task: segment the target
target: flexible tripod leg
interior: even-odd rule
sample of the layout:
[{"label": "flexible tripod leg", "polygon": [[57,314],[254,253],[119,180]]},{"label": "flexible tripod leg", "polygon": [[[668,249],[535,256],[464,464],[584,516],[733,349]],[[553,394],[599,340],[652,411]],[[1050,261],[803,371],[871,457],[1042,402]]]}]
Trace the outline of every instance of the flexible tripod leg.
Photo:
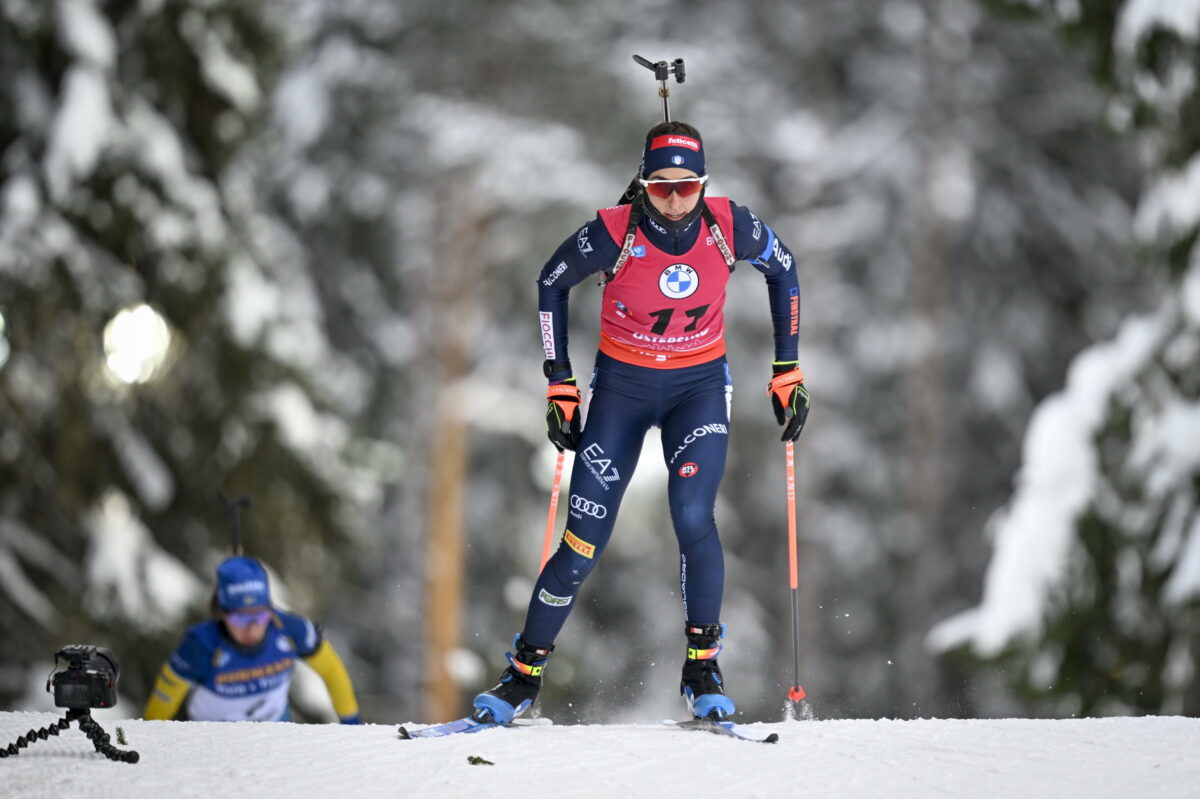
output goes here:
[{"label": "flexible tripod leg", "polygon": [[80,730],[92,741],[96,751],[113,761],[135,763],[139,761],[139,754],[135,751],[130,750],[124,751],[110,744],[110,735],[90,716],[89,710],[72,710],[68,712],[68,718],[71,718],[71,714],[78,714],[74,717],[78,722]]},{"label": "flexible tripod leg", "polygon": [[0,748],[0,759],[18,755],[20,750],[39,740],[45,740],[52,735],[56,736],[63,730],[68,728],[71,720],[68,713],[68,716],[40,729],[32,729],[24,735],[18,737],[16,741],[3,748]]},{"label": "flexible tripod leg", "polygon": [[39,740],[45,740],[52,735],[56,736],[62,731],[67,729],[73,721],[78,722],[80,730],[91,740],[97,751],[111,760],[132,763],[138,762],[140,756],[135,750],[123,751],[110,744],[110,737],[91,716],[87,709],[69,709],[65,717],[41,729],[32,729],[4,748],[0,748],[0,759],[18,755],[20,751]]}]

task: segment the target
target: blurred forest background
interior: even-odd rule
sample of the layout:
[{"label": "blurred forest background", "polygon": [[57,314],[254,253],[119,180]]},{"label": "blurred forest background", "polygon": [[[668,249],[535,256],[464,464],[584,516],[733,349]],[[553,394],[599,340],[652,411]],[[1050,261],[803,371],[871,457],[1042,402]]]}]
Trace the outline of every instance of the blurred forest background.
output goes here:
[{"label": "blurred forest background", "polygon": [[[618,196],[637,166],[643,132],[662,117],[656,82],[630,55],[687,61],[688,82],[672,86],[672,113],[704,132],[714,194],[731,196],[764,218],[797,255],[802,291],[801,361],[815,402],[798,455],[802,681],[816,718],[1171,713],[1200,714],[1200,246],[1200,2],[1193,0],[808,0],[801,2],[462,0],[0,0],[0,708],[49,707],[43,684],[55,650],[69,642],[109,645],[121,660],[123,711],[138,716],[155,673],[188,624],[201,620],[229,534],[218,494],[252,496],[243,526],[247,550],[269,564],[279,602],[320,621],[347,662],[369,723],[457,717],[501,669],[503,652],[522,621],[540,550],[555,451],[545,439],[534,279],[557,243]],[[730,461],[717,511],[727,555],[725,674],[745,719],[778,719],[792,675],[783,449],[763,390],[771,367],[770,321],[761,277],[745,266],[734,275],[726,317],[735,389]],[[585,586],[548,673],[540,709],[562,723],[680,716],[681,614],[661,455],[652,433],[603,564]],[[589,374],[600,291],[589,283],[574,293],[572,319],[576,373]],[[327,712],[299,698],[303,718]]]}]

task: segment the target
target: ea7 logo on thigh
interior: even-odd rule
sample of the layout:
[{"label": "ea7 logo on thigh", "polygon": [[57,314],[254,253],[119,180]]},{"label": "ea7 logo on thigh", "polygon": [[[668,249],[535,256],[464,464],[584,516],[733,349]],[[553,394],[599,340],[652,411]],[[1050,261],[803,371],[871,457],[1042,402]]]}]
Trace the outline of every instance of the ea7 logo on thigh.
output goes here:
[{"label": "ea7 logo on thigh", "polygon": [[578,453],[581,461],[599,482],[605,491],[610,490],[609,483],[619,481],[620,477],[617,468],[612,465],[612,458],[606,457],[604,449],[597,444],[592,444]]}]

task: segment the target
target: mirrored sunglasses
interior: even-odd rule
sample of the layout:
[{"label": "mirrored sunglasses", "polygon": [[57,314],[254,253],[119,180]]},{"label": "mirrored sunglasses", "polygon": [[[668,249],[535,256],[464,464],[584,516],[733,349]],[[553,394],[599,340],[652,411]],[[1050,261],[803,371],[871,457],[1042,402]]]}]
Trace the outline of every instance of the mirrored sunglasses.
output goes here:
[{"label": "mirrored sunglasses", "polygon": [[687,178],[671,180],[653,180],[639,179],[640,185],[644,187],[647,192],[653,196],[664,199],[669,197],[672,192],[678,193],[682,198],[697,194],[708,180],[708,174],[695,178]]},{"label": "mirrored sunglasses", "polygon": [[243,629],[256,624],[261,624],[267,622],[270,618],[272,612],[268,609],[266,610],[251,612],[237,612],[229,613],[226,617],[227,623],[236,628]]}]

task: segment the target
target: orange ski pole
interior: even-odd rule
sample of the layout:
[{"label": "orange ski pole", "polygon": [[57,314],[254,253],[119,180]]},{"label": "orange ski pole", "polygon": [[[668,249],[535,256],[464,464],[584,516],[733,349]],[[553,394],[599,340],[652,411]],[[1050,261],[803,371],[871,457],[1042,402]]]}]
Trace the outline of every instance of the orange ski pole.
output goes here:
[{"label": "orange ski pole", "polygon": [[550,556],[555,529],[556,513],[559,500],[561,482],[563,475],[565,455],[565,450],[560,450],[558,454],[551,492],[543,547],[538,572],[540,574]]},{"label": "orange ski pole", "polygon": [[787,501],[789,565],[792,613],[794,668],[794,679],[788,693],[789,701],[797,702],[805,698],[806,694],[799,681],[800,667],[800,645],[797,542],[796,521],[796,499],[794,453],[794,445],[792,441],[786,441]]}]

